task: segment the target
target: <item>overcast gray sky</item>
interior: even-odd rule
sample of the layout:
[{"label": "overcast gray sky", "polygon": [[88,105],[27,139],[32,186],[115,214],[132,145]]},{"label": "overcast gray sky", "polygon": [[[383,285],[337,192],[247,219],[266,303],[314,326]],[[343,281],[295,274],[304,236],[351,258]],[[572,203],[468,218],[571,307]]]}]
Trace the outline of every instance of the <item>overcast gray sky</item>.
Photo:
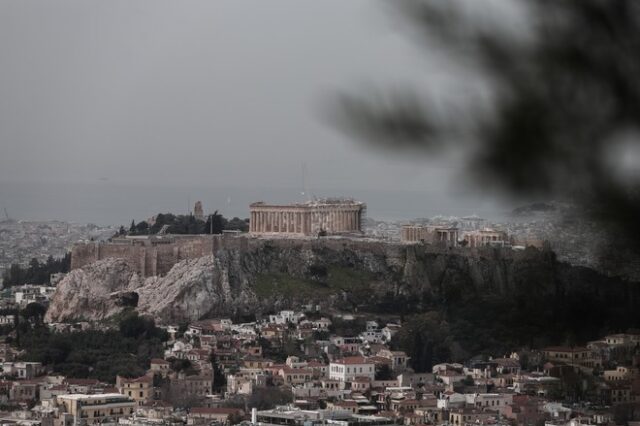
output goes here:
[{"label": "overcast gray sky", "polygon": [[467,90],[442,59],[417,48],[406,36],[401,20],[391,18],[382,2],[367,0],[90,1],[53,1],[7,0],[0,3],[0,182],[96,182],[105,178],[114,183],[196,185],[205,182],[221,185],[274,187],[299,186],[302,162],[307,164],[309,185],[324,188],[447,190],[453,176],[459,173],[460,163],[453,161],[432,162],[374,151],[338,132],[322,118],[321,107],[337,93],[371,87],[394,87],[405,84],[426,87],[454,96]]}]

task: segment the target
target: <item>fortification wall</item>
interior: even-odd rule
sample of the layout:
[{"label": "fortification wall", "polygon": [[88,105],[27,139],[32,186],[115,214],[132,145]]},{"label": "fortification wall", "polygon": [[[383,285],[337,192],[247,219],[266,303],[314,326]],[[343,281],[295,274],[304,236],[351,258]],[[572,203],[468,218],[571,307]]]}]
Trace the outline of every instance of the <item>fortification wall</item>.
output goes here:
[{"label": "fortification wall", "polygon": [[[131,267],[143,276],[164,275],[177,263],[181,261],[214,254],[221,250],[229,250],[252,251],[270,246],[285,249],[316,250],[329,250],[338,251],[343,250],[364,251],[374,256],[381,256],[402,260],[410,250],[412,253],[453,254],[475,258],[508,259],[530,258],[532,249],[524,251],[486,247],[473,248],[463,247],[449,247],[439,244],[407,244],[360,238],[261,238],[243,235],[225,235],[180,237],[171,242],[153,245],[117,243],[80,243],[73,246],[70,268],[75,269],[96,261],[107,258],[121,258],[128,262]],[[540,251],[534,250],[538,256]]]},{"label": "fortification wall", "polygon": [[213,236],[195,236],[191,238],[178,238],[171,242],[159,244],[150,244],[143,241],[131,242],[96,242],[75,244],[72,249],[71,262],[71,269],[76,269],[93,262],[108,258],[117,258],[125,260],[133,269],[143,276],[164,275],[179,261],[213,254]]},{"label": "fortification wall", "polygon": [[97,260],[97,243],[77,243],[73,245],[71,252],[71,257],[70,268],[71,270],[79,268],[85,265],[93,262]]},{"label": "fortification wall", "polygon": [[[492,247],[485,246],[472,248],[466,247],[451,247],[443,243],[429,244],[393,242],[363,238],[336,237],[324,238],[272,238],[238,237],[238,240],[246,240],[246,248],[252,250],[269,245],[275,247],[287,249],[295,248],[317,250],[327,249],[334,250],[344,250],[363,251],[375,256],[396,257],[404,257],[409,250],[415,253],[434,254],[450,254],[479,259],[507,259],[520,260],[540,256],[543,252],[538,249],[530,248],[523,250],[514,250],[510,248]],[[225,239],[223,248],[230,248],[231,241]],[[237,241],[233,244],[238,245]]]}]

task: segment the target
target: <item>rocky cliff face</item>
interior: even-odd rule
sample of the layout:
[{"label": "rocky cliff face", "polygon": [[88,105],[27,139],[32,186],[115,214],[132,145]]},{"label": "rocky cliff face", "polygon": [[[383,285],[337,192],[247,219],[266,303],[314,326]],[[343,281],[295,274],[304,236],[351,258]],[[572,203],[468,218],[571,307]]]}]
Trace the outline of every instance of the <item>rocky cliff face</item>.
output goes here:
[{"label": "rocky cliff face", "polygon": [[91,320],[105,318],[120,312],[124,306],[138,303],[135,297],[127,289],[139,287],[140,283],[138,277],[123,260],[109,259],[88,265],[83,268],[71,271],[58,285],[45,318],[49,322],[54,322],[87,319]]},{"label": "rocky cliff face", "polygon": [[141,279],[122,260],[106,259],[73,271],[59,284],[46,317],[46,321],[66,321],[75,319],[100,320],[116,313],[128,306],[135,305],[140,313],[154,316],[160,323],[176,323],[212,316],[237,316],[257,314],[311,303],[338,309],[395,313],[409,313],[466,303],[488,296],[519,301],[526,307],[530,302],[561,301],[574,296],[594,295],[618,304],[617,309],[631,309],[638,300],[638,286],[605,278],[592,271],[558,263],[552,253],[533,250],[524,252],[446,250],[421,245],[413,246],[336,239],[332,240],[249,240],[241,246],[219,250],[215,255],[177,263],[166,276]]},{"label": "rocky cliff face", "polygon": [[207,256],[197,259],[184,261],[175,265],[166,276],[152,277],[142,280],[124,260],[112,258],[101,260],[72,271],[58,285],[45,318],[46,322],[60,322],[78,320],[96,321],[104,319],[116,314],[128,307],[136,307],[139,313],[150,315],[164,323],[177,323],[199,319],[221,306],[220,312],[230,312],[227,306],[233,306],[248,298],[246,305],[250,304],[251,291],[242,291],[242,286],[232,289],[224,275],[224,268],[216,267],[217,260],[212,256]]}]

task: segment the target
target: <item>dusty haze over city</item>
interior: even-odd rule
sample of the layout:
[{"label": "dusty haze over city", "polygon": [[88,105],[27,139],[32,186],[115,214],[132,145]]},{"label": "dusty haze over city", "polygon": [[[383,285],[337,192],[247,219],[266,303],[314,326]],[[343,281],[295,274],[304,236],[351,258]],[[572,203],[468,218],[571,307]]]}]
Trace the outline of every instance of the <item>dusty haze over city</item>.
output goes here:
[{"label": "dusty haze over city", "polygon": [[201,198],[207,209],[218,209],[228,215],[246,216],[248,203],[257,199],[286,202],[300,200],[308,196],[351,195],[367,201],[370,216],[385,219],[403,219],[440,214],[501,216],[511,208],[461,179],[464,170],[460,158],[431,160],[406,154],[394,155],[376,150],[339,132],[327,117],[326,108],[340,92],[359,88],[412,86],[415,82],[432,91],[454,97],[481,91],[482,86],[451,68],[435,50],[427,55],[407,37],[406,22],[394,15],[383,1],[270,1],[154,2],[152,9],[139,2],[3,2],[0,6],[0,51],[3,71],[0,75],[0,206],[17,219],[57,219],[110,224],[145,218],[160,211],[185,212],[194,201]]}]

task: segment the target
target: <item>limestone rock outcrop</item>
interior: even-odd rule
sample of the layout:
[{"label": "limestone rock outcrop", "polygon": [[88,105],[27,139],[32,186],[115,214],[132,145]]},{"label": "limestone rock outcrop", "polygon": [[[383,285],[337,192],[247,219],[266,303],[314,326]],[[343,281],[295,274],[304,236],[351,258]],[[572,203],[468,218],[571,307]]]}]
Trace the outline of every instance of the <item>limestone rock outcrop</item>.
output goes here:
[{"label": "limestone rock outcrop", "polygon": [[302,305],[355,312],[407,313],[474,305],[485,296],[502,301],[522,300],[556,301],[561,312],[564,301],[588,297],[616,301],[616,309],[633,312],[640,297],[640,287],[604,277],[593,271],[557,262],[553,253],[534,249],[518,252],[491,249],[473,250],[438,248],[427,245],[405,245],[363,240],[337,239],[316,240],[308,239],[245,239],[234,240],[213,255],[182,261],[174,265],[167,274],[143,279],[123,260],[105,259],[72,271],[59,283],[46,316],[46,321],[102,320],[134,305],[139,313],[154,317],[160,324],[176,324],[209,317],[251,318],[282,309],[302,309]]},{"label": "limestone rock outcrop", "polygon": [[[231,291],[228,281],[220,270],[215,268],[213,256],[206,256],[201,258],[183,261],[175,265],[166,276],[158,277],[150,277],[142,281],[127,263],[120,259],[113,258],[101,260],[73,271],[60,282],[50,304],[45,320],[49,322],[57,322],[77,320],[95,321],[105,319],[129,307],[136,307],[139,313],[152,316],[162,323],[176,323],[195,320],[204,316],[217,307],[223,307],[223,312],[230,312],[234,301],[241,300],[244,296]],[[251,295],[244,295],[249,299]]]},{"label": "limestone rock outcrop", "polygon": [[211,256],[206,256],[201,258],[183,261],[175,265],[166,276],[158,277],[151,277],[146,280],[143,286],[137,289],[139,300],[137,309],[139,313],[153,316],[161,323],[179,323],[196,320],[210,314],[233,314],[236,307],[242,305],[243,301],[249,303],[254,297],[253,292],[241,286],[236,286],[233,290],[226,274],[226,268],[220,264],[220,260]]},{"label": "limestone rock outcrop", "polygon": [[87,265],[80,269],[73,270],[59,283],[51,301],[45,317],[45,321],[52,322],[79,320],[93,320],[105,318],[120,312],[123,308],[121,293],[127,293],[128,289],[140,285],[137,274],[121,259],[106,259]]}]

